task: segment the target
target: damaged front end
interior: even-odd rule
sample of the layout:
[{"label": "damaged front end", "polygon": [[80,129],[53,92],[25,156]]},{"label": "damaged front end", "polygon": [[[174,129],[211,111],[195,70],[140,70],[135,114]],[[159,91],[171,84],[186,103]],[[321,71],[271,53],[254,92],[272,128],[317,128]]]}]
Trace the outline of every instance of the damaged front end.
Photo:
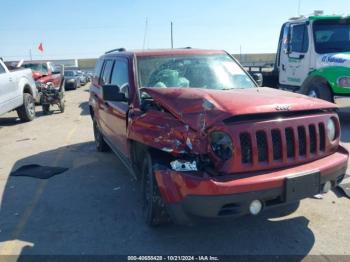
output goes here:
[{"label": "damaged front end", "polygon": [[[285,93],[282,102],[290,105],[296,111],[282,112],[276,112],[276,105],[273,101],[278,91],[262,88],[258,89],[225,91],[184,88],[143,88],[144,97],[140,111],[134,111],[129,130],[128,138],[161,152],[162,163],[167,168],[175,171],[198,172],[197,175],[214,177],[220,175],[226,175],[260,171],[269,169],[285,167],[312,161],[328,155],[335,151],[339,142],[339,133],[334,141],[328,142],[325,138],[327,123],[328,119],[333,119],[339,131],[339,122],[334,110],[334,105],[329,103],[315,101],[303,96]],[[240,97],[240,99],[232,103],[232,97]],[[249,108],[250,114],[246,114]]]},{"label": "damaged front end", "polygon": [[136,112],[132,112],[134,116],[129,124],[128,135],[130,139],[150,148],[157,152],[159,161],[164,168],[181,172],[195,172],[206,169],[211,163],[207,155],[208,143],[207,136],[203,133],[192,129],[189,125],[184,123],[176,118],[160,104],[151,99],[144,103],[148,105],[142,111]]}]

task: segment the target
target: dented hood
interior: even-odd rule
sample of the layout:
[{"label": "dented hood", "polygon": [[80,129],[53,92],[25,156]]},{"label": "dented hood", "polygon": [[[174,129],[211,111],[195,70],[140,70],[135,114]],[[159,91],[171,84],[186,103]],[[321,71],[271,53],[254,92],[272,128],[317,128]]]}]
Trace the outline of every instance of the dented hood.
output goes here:
[{"label": "dented hood", "polygon": [[181,121],[187,124],[192,128],[196,130],[204,130],[212,125],[216,122],[235,116],[252,114],[269,113],[284,111],[297,111],[321,109],[330,109],[337,108],[336,105],[325,101],[290,92],[268,88],[255,88],[243,89],[221,90],[194,88],[144,88],[143,90],[151,96],[154,100],[165,108]]}]

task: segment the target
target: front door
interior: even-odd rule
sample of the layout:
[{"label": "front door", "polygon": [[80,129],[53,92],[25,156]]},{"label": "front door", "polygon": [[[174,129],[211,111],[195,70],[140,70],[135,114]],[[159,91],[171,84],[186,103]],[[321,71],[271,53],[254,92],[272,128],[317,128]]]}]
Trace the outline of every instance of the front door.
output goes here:
[{"label": "front door", "polygon": [[297,24],[293,24],[289,26],[286,26],[283,38],[284,38],[283,42],[286,47],[284,52],[281,52],[281,62],[280,75],[279,77],[281,85],[296,86],[301,86],[303,82],[306,78],[308,74],[309,70],[310,63],[309,40],[310,39],[309,32],[309,26],[305,23],[301,23]]},{"label": "front door", "polygon": [[[101,96],[101,98],[98,103],[98,109],[99,123],[101,127],[101,131],[108,141],[111,141],[112,135],[112,130],[110,130],[110,126],[108,122],[109,121],[109,117],[110,111],[109,102],[105,101],[103,101]],[[103,85],[107,85],[110,84],[110,80],[112,69],[114,64],[114,60],[105,60],[103,66],[98,85],[100,86],[101,90]]]},{"label": "front door", "polygon": [[[127,128],[129,104],[128,102],[107,102],[109,109],[108,120],[107,122],[108,128],[111,132],[111,142],[118,148],[115,148],[126,157],[129,157],[129,154],[127,140]],[[114,64],[111,76],[110,84],[113,85],[118,86],[120,91],[124,93],[126,98],[129,99],[129,79],[128,60],[125,58],[117,58]]]}]

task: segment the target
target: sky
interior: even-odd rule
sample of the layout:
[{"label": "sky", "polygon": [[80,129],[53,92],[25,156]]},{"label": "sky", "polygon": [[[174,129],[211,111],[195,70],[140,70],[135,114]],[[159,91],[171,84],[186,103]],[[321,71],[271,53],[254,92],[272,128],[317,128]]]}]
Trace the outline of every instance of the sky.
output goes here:
[{"label": "sky", "polygon": [[[310,15],[315,10],[324,10],[325,14],[350,14],[349,0],[171,0],[63,0],[54,1],[32,0],[0,0],[0,56],[7,60],[22,59],[29,59],[30,49],[34,59],[94,58],[111,49],[122,47],[129,49],[156,48],[167,48],[171,47],[170,34],[170,22],[174,24],[174,47],[191,47],[211,49],[223,49],[233,53],[275,53],[281,25],[289,18],[299,14]],[[42,41],[45,52],[40,53],[38,46]]]}]

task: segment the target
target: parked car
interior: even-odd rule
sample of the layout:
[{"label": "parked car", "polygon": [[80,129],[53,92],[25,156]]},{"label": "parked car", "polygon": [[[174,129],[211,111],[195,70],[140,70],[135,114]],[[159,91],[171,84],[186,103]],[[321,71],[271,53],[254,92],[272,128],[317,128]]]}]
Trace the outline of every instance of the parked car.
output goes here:
[{"label": "parked car", "polygon": [[75,70],[65,70],[64,74],[65,80],[65,90],[76,90],[76,89],[81,87],[80,77]]},{"label": "parked car", "polygon": [[17,68],[10,71],[4,63],[0,59],[0,115],[8,112],[14,110],[16,110],[20,119],[24,122],[31,121],[35,118],[35,99],[38,93],[35,83],[34,79],[32,77],[32,71],[28,69],[23,69]]},{"label": "parked car", "polygon": [[91,72],[86,72],[86,74],[88,82],[91,82],[93,75],[93,73]]},{"label": "parked car", "polygon": [[80,82],[82,86],[83,85],[87,84],[88,80],[86,74],[83,72],[79,70],[78,69],[77,73],[80,78]]},{"label": "parked car", "polygon": [[51,62],[37,61],[25,61],[21,66],[32,70],[34,80],[35,80],[39,93],[36,100],[37,103],[40,103],[41,95],[41,90],[43,87],[50,86],[53,88],[58,89],[64,84],[63,77],[63,75],[61,71],[57,69],[58,67]]},{"label": "parked car", "polygon": [[106,151],[111,149],[118,155],[130,172],[141,181],[144,219],[150,225],[157,225],[167,221],[169,217],[176,223],[191,223],[195,217],[207,218],[230,217],[247,214],[257,215],[264,209],[275,207],[281,209],[304,198],[327,192],[341,182],[345,175],[349,154],[340,144],[340,125],[335,104],[302,95],[275,89],[260,87],[232,56],[223,51],[188,49],[181,49],[138,51],[127,51],[121,49],[108,52],[98,59],[89,100],[97,151]]}]

